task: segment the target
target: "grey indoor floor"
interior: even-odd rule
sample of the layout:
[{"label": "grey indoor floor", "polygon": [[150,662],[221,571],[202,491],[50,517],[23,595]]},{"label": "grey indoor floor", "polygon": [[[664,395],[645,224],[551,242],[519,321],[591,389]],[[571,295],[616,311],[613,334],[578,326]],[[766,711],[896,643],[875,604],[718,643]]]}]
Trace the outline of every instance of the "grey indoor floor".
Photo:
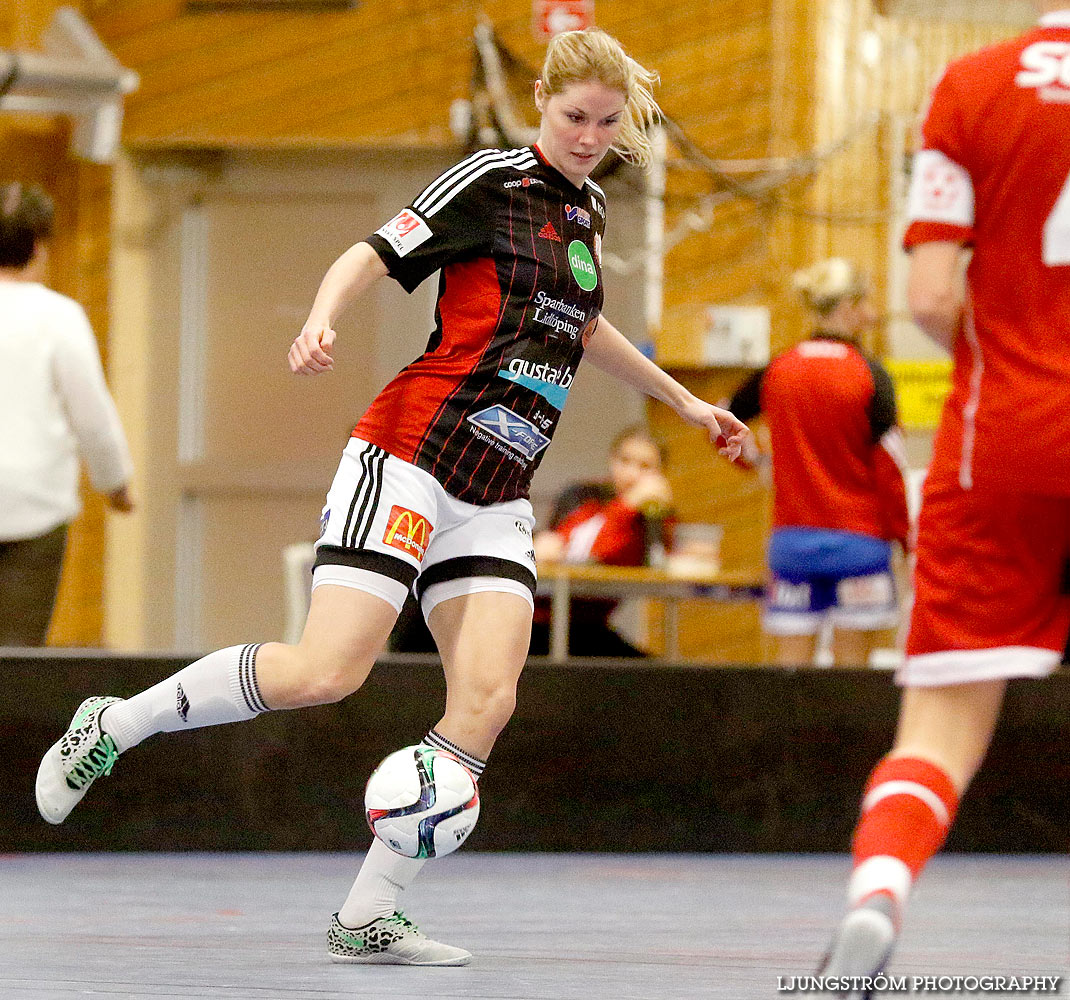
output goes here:
[{"label": "grey indoor floor", "polygon": [[[396,1000],[473,997],[500,1000],[652,1000],[705,997],[744,1000],[787,995],[779,978],[812,973],[839,914],[849,859],[839,856],[600,855],[461,854],[429,864],[406,898],[406,910],[426,931],[474,951],[474,962],[466,968],[429,969],[332,965],[325,959],[324,936],[327,921],[344,897],[361,856],[311,854],[11,855],[0,858],[0,997],[257,998],[390,998]],[[901,945],[889,971],[902,974],[1065,974],[1070,966],[1070,879],[1065,857],[942,856],[932,864],[915,893]],[[1059,995],[1070,996],[1070,980],[1064,980]]]}]

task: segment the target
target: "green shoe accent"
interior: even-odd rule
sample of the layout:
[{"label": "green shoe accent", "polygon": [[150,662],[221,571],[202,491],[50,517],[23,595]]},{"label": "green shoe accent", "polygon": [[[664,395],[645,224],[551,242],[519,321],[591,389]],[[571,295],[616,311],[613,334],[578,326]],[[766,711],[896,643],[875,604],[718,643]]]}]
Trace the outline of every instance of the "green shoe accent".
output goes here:
[{"label": "green shoe accent", "polygon": [[102,734],[96,745],[88,751],[85,757],[75,763],[66,777],[68,786],[76,791],[85,787],[98,777],[110,775],[113,766],[119,755],[112,738],[106,734]]}]

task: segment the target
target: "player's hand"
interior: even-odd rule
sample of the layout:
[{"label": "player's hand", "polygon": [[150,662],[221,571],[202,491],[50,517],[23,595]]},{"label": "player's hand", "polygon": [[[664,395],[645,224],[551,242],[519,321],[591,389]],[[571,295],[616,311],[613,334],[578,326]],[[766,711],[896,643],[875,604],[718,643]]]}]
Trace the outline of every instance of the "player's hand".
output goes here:
[{"label": "player's hand", "polygon": [[682,419],[690,423],[704,428],[722,456],[731,461],[737,460],[742,454],[746,443],[751,436],[750,428],[726,409],[715,406],[693,396],[689,401],[677,410]]},{"label": "player's hand", "polygon": [[332,349],[336,336],[335,332],[328,324],[314,322],[310,320],[292,344],[288,354],[288,360],[292,372],[301,375],[313,375],[333,371]]}]

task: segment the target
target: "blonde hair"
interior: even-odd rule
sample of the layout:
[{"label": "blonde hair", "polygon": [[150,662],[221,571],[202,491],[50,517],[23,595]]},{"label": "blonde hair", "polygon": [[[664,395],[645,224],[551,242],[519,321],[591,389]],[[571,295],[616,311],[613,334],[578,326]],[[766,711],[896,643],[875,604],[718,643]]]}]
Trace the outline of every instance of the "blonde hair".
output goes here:
[{"label": "blonde hair", "polygon": [[868,293],[868,282],[864,273],[844,258],[830,258],[798,271],[793,276],[793,286],[809,307],[820,315],[828,315],[843,299],[861,297]]},{"label": "blonde hair", "polygon": [[619,42],[601,29],[593,28],[560,33],[550,41],[540,76],[544,93],[549,97],[560,93],[571,84],[595,80],[626,95],[626,104],[617,140],[611,147],[622,159],[642,167],[648,166],[653,158],[653,145],[647,130],[659,120],[662,114],[653,94],[653,85],[658,81],[658,74],[645,68],[626,54]]}]

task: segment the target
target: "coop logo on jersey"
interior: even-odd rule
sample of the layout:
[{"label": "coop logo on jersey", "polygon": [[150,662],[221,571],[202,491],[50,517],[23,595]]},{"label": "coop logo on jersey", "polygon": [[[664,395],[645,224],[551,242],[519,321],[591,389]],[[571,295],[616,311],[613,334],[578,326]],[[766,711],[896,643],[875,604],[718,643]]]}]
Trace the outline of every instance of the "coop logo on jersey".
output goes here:
[{"label": "coop logo on jersey", "polygon": [[393,505],[389,515],[387,529],[383,538],[384,544],[396,548],[422,562],[428,546],[433,527],[424,516],[398,505]]},{"label": "coop logo on jersey", "polygon": [[549,364],[530,361],[518,357],[511,359],[506,367],[499,370],[498,376],[532,390],[544,398],[558,410],[562,410],[574,377],[574,372],[571,366],[557,367]]},{"label": "coop logo on jersey", "polygon": [[532,185],[539,185],[544,183],[541,179],[525,176],[524,178],[507,181],[503,184],[503,189],[522,188],[526,188]]},{"label": "coop logo on jersey", "polygon": [[550,443],[550,438],[545,436],[531,423],[504,406],[494,405],[468,417],[468,421],[478,430],[517,451],[526,459],[531,460]]},{"label": "coop logo on jersey", "polygon": [[598,278],[595,264],[590,251],[586,245],[580,240],[573,240],[568,247],[568,260],[573,275],[579,286],[586,291],[591,291],[598,285]]},{"label": "coop logo on jersey", "polygon": [[1050,101],[1070,102],[1070,43],[1052,40],[1037,42],[1025,48],[1020,57],[1021,71],[1015,76],[1015,83],[1021,88],[1038,88],[1042,99]]},{"label": "coop logo on jersey", "polygon": [[432,237],[433,233],[429,226],[412,211],[407,208],[375,232],[391,245],[399,257],[403,257]]},{"label": "coop logo on jersey", "polygon": [[567,204],[565,206],[565,212],[567,220],[576,222],[587,229],[591,228],[591,216],[588,211],[578,206],[574,206]]}]

